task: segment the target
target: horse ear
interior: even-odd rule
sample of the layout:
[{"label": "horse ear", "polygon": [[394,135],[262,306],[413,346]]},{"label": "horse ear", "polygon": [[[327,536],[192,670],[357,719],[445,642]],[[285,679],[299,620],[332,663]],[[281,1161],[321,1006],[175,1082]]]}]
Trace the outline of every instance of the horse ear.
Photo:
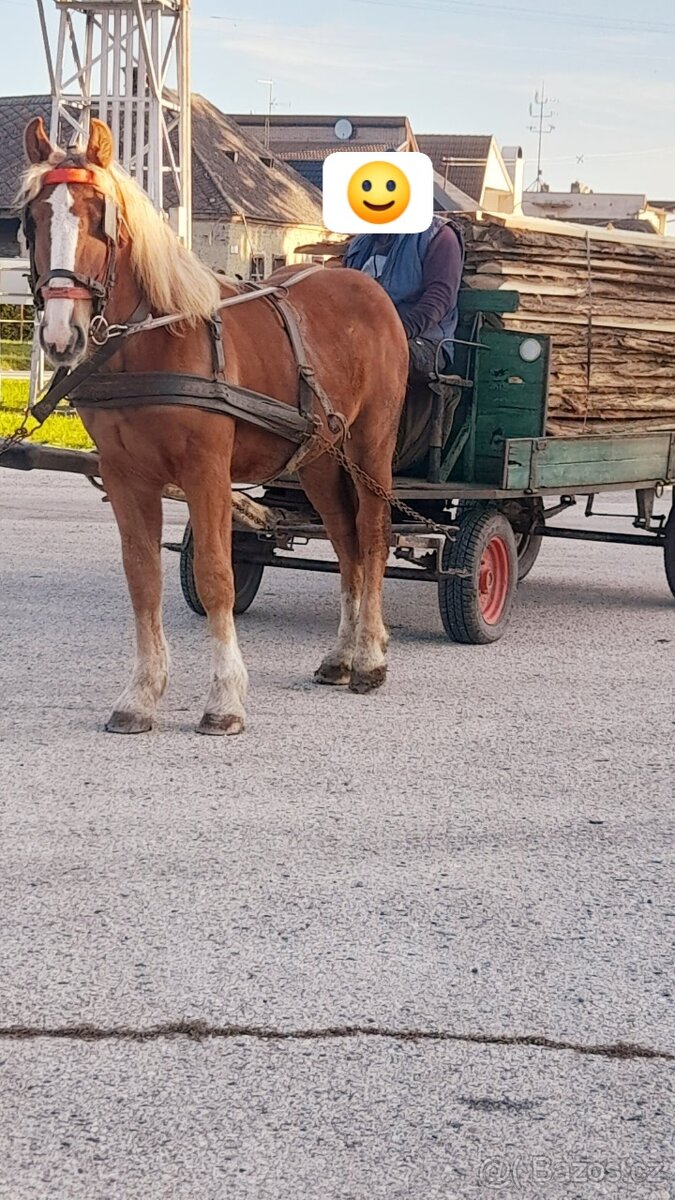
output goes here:
[{"label": "horse ear", "polygon": [[91,121],[89,140],[86,151],[86,157],[89,162],[104,169],[108,167],[114,156],[115,151],[113,135],[107,124],[93,117]]},{"label": "horse ear", "polygon": [[26,154],[29,160],[33,164],[47,161],[53,153],[53,148],[46,133],[43,117],[36,117],[27,126],[24,135],[24,142]]}]

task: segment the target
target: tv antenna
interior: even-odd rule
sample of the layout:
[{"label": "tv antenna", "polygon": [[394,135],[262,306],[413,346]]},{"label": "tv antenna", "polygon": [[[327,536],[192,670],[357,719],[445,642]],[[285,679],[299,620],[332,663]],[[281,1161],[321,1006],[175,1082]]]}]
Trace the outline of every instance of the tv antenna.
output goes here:
[{"label": "tv antenna", "polygon": [[526,190],[541,192],[543,188],[542,149],[543,137],[554,131],[555,126],[549,122],[555,114],[547,110],[551,102],[545,95],[544,83],[542,81],[541,90],[536,90],[534,100],[530,103],[529,110],[530,116],[535,123],[529,126],[530,132],[536,133],[538,138],[537,167],[536,181]]}]

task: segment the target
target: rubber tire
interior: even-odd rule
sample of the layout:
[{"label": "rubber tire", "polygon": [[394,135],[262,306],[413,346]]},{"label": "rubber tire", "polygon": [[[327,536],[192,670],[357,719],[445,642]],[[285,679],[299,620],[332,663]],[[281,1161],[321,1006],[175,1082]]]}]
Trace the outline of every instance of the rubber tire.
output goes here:
[{"label": "rubber tire", "polygon": [[532,534],[518,534],[516,544],[518,563],[518,583],[522,582],[529,574],[534,566],[539,555],[543,541],[543,536]]},{"label": "rubber tire", "polygon": [[[518,562],[518,583],[522,582],[529,574],[533,568],[539,555],[544,538],[540,535],[524,534],[515,533]],[[460,525],[469,509],[484,511],[499,511],[497,504],[491,501],[467,501],[459,501],[456,512],[456,523]],[[539,500],[542,513],[544,507]]]},{"label": "rubber tire", "polygon": [[[264,564],[251,562],[234,562],[235,598],[234,613],[239,616],[249,608],[256,596],[260,586],[264,570]],[[205,616],[206,611],[199,597],[194,576],[194,554],[191,524],[187,522],[180,553],[180,580],[182,592],[187,605],[196,615]]]},{"label": "rubber tire", "polygon": [[664,564],[667,581],[672,594],[675,598],[675,501],[674,503],[665,526],[664,557]]},{"label": "rubber tire", "polygon": [[[446,542],[442,557],[443,569],[454,567],[470,572],[470,578],[450,577],[438,580],[438,593],[439,607],[444,628],[449,638],[457,643],[479,645],[490,644],[502,638],[507,626],[517,589],[517,550],[513,530],[507,518],[495,508],[484,509],[478,506],[467,506],[459,522],[459,529],[455,542]],[[506,543],[509,565],[508,589],[500,620],[493,624],[487,624],[481,613],[478,593],[480,565],[487,544],[493,537],[500,537]]]}]

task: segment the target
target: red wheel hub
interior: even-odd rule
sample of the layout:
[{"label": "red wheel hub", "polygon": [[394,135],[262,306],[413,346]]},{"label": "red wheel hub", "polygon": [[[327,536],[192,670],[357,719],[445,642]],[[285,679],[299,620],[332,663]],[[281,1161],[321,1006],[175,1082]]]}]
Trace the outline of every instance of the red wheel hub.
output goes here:
[{"label": "red wheel hub", "polygon": [[487,624],[493,625],[498,623],[503,613],[509,591],[510,577],[510,561],[506,543],[501,537],[495,536],[488,542],[481,559],[478,578],[480,611],[483,619]]}]

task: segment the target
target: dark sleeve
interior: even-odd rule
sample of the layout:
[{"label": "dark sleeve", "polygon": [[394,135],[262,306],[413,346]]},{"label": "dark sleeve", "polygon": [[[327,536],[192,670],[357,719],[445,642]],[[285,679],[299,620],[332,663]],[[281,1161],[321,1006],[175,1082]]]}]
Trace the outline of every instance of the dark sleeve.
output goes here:
[{"label": "dark sleeve", "polygon": [[450,226],[444,226],[432,240],[423,265],[423,291],[418,300],[412,304],[400,304],[399,312],[408,337],[423,337],[425,333],[440,321],[456,306],[463,271],[463,254],[459,239]]}]

